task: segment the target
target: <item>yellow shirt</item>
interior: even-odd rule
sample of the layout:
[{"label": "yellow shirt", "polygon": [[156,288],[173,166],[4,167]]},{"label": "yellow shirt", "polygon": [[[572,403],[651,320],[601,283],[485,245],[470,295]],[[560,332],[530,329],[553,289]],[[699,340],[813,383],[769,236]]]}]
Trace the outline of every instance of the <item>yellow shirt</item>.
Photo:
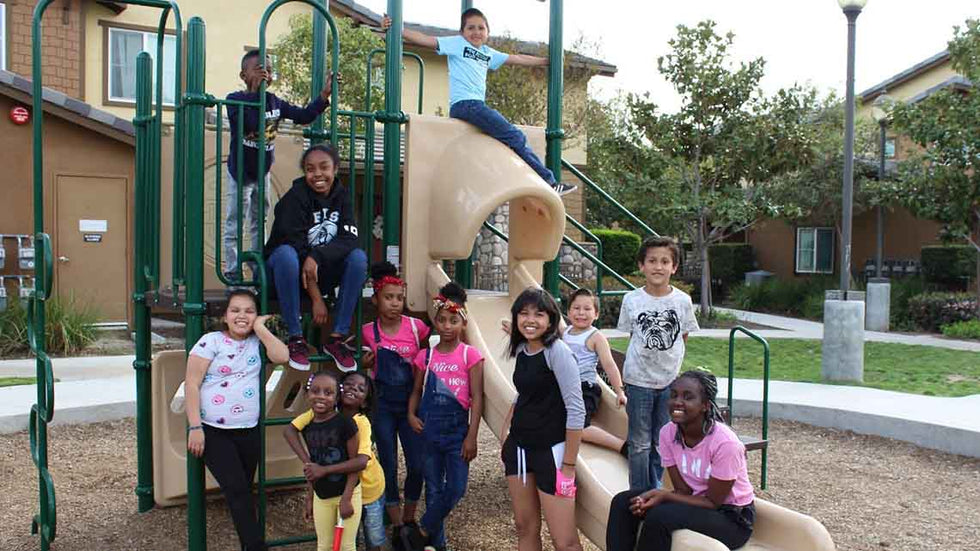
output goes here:
[{"label": "yellow shirt", "polygon": [[358,429],[359,442],[358,455],[367,455],[369,459],[367,466],[360,474],[363,504],[370,504],[383,496],[385,488],[385,484],[383,472],[372,450],[372,431],[370,422],[364,414],[358,414],[353,417]]}]

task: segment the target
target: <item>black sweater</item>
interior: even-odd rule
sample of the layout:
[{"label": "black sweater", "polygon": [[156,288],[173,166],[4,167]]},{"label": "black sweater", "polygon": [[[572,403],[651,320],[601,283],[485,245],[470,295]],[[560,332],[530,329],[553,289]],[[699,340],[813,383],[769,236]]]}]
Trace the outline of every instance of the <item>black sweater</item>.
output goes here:
[{"label": "black sweater", "polygon": [[264,252],[266,259],[281,244],[291,245],[299,255],[300,264],[311,255],[322,269],[343,261],[351,250],[358,246],[358,231],[350,197],[346,188],[336,178],[330,191],[325,195],[320,195],[308,186],[304,177],[294,180],[292,187],[275,205],[275,219]]}]

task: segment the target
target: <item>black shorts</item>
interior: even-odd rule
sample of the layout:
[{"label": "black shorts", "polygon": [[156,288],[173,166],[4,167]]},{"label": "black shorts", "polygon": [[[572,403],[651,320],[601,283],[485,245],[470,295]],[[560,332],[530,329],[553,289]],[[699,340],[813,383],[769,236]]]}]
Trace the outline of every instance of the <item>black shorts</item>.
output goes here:
[{"label": "black shorts", "polygon": [[509,435],[502,448],[502,458],[504,463],[506,476],[517,476],[521,478],[526,474],[533,475],[537,489],[548,495],[556,495],[556,474],[564,453],[564,441],[552,447],[542,448],[519,448],[523,453],[523,470],[519,461],[518,445]]},{"label": "black shorts", "polygon": [[584,428],[590,426],[592,417],[597,410],[601,401],[601,388],[599,384],[584,381],[581,383],[585,414]]}]

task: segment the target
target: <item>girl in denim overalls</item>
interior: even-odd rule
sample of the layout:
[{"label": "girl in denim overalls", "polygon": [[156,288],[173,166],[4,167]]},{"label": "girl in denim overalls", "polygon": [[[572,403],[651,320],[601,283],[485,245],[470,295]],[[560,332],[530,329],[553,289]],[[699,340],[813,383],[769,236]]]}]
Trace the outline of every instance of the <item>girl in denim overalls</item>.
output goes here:
[{"label": "girl in denim overalls", "polygon": [[[397,277],[397,269],[387,261],[372,265],[371,272],[374,291],[372,301],[379,311],[376,320],[361,327],[363,343],[369,349],[361,359],[366,367],[372,364],[377,394],[377,409],[372,423],[378,452],[378,459],[385,474],[385,505],[393,527],[393,540],[397,540],[403,524],[414,526],[417,502],[421,496],[423,483],[421,437],[411,429],[407,417],[408,403],[413,384],[412,361],[427,341],[429,329],[422,320],[402,315],[405,298],[405,282]],[[398,482],[398,460],[397,443],[399,439],[405,456],[406,472],[404,491],[405,503],[402,511]]]},{"label": "girl in denim overalls", "polygon": [[465,492],[470,463],[477,456],[477,437],[483,410],[483,358],[477,349],[460,341],[466,327],[465,292],[456,282],[443,286],[433,303],[435,313],[434,324],[441,340],[433,349],[420,351],[415,360],[415,383],[407,414],[412,427],[424,437],[424,472],[426,491],[426,508],[418,529],[406,526],[402,531],[402,539],[406,549],[431,549],[442,551],[446,548],[444,522]]}]

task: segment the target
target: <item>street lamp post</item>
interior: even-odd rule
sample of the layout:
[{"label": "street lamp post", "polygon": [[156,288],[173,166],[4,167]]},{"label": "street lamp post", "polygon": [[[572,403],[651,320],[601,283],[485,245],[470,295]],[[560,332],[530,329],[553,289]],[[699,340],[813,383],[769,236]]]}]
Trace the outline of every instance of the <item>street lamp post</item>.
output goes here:
[{"label": "street lamp post", "polygon": [[855,62],[856,20],[868,0],[837,0],[848,21],[847,71],[846,82],[844,162],[843,189],[842,238],[840,276],[840,289],[846,301],[850,283],[852,222],[853,210],[853,171],[854,149],[854,84]]},{"label": "street lamp post", "polygon": [[[890,282],[888,278],[882,277],[882,272],[884,249],[884,205],[878,204],[876,208],[877,221],[876,228],[876,252],[875,257],[876,277],[869,278],[866,287],[866,306],[865,329],[875,331],[888,331],[890,327]],[[894,100],[884,93],[876,98],[872,105],[871,116],[879,124],[880,132],[878,177],[879,183],[885,180],[885,150],[887,142],[887,127],[889,114]]]}]

